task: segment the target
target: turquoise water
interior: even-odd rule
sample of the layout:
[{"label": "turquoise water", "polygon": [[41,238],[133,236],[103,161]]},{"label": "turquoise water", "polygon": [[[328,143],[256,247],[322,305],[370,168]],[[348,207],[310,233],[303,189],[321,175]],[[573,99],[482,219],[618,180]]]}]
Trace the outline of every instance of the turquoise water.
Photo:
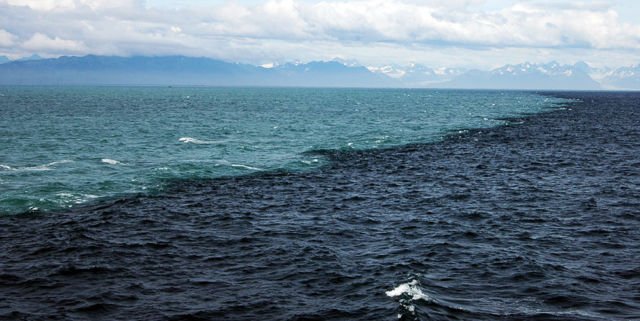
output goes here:
[{"label": "turquoise water", "polygon": [[438,140],[451,131],[495,126],[504,123],[500,118],[538,112],[557,107],[561,100],[526,92],[425,90],[335,89],[101,87],[0,87],[0,213],[13,213],[37,210],[54,210],[69,207],[96,199],[133,193],[158,191],[171,179],[192,179],[244,174],[273,169],[296,171],[316,168],[326,161],[305,151],[323,149],[371,149]]}]

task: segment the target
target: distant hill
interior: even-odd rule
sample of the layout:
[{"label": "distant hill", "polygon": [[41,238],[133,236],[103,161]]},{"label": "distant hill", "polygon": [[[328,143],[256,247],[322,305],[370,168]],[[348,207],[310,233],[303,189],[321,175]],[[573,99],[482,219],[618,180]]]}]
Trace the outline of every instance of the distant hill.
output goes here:
[{"label": "distant hill", "polygon": [[40,60],[44,58],[37,54],[33,54],[30,56],[23,57],[19,59],[17,60],[19,61],[25,61]]},{"label": "distant hill", "polygon": [[508,65],[489,71],[471,70],[456,77],[452,80],[437,85],[447,88],[494,89],[533,89],[556,90],[594,90],[601,89],[601,85],[590,77],[588,73],[588,65],[582,62],[577,63],[573,65],[561,65],[556,62],[551,62],[546,64],[538,64],[526,63],[514,65]]},{"label": "distant hill", "polygon": [[11,61],[10,60],[8,57],[4,56],[0,56],[0,64],[6,63]]},{"label": "distant hill", "polygon": [[231,63],[213,59],[178,56],[152,57],[121,57],[88,55],[83,57],[64,57],[49,59],[15,61],[0,65],[0,84],[51,85],[198,85],[221,86],[310,86],[333,87],[385,87],[390,85],[388,78],[369,72],[365,67],[347,66],[337,62],[313,62],[299,65],[287,64],[273,68],[266,68],[245,64]]}]

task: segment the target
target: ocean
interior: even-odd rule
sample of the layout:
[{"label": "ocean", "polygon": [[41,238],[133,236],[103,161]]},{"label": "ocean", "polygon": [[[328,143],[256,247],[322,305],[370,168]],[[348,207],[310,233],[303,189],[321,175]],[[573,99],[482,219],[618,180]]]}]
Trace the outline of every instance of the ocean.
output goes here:
[{"label": "ocean", "polygon": [[234,176],[280,169],[295,172],[316,168],[324,164],[325,158],[312,155],[315,150],[366,150],[439,140],[451,131],[494,126],[504,123],[500,118],[539,112],[556,106],[563,100],[521,92],[493,92],[410,90],[209,88],[116,87],[9,87],[0,89],[0,213],[59,210],[103,198],[160,191],[172,180]]},{"label": "ocean", "polygon": [[17,320],[531,320],[629,320],[640,319],[640,93],[342,89],[101,87],[2,87],[0,95],[0,319]]}]

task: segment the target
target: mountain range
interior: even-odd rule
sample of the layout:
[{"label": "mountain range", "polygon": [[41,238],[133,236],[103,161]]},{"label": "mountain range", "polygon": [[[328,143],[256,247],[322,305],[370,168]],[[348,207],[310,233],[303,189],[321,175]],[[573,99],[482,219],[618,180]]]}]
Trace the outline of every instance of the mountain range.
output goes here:
[{"label": "mountain range", "polygon": [[582,62],[577,63],[573,65],[561,65],[556,62],[551,62],[546,64],[536,64],[526,63],[514,65],[509,64],[499,68],[488,71],[471,70],[445,83],[445,87],[462,88],[476,88],[479,84],[483,84],[483,88],[492,89],[537,89],[552,90],[556,89],[565,90],[596,90],[601,88],[600,84],[591,78],[588,73],[589,66]]},{"label": "mountain range", "polygon": [[52,59],[26,60],[0,64],[0,84],[37,85],[191,85],[214,86],[316,86],[320,87],[333,86],[364,87],[381,87],[389,85],[387,77],[372,73],[363,67],[350,67],[334,61],[324,62],[313,62],[305,64],[286,64],[273,68],[265,68],[246,64],[232,63],[206,58],[198,58],[179,56],[149,57],[118,57],[89,55],[82,57],[63,57]]},{"label": "mountain range", "polygon": [[601,82],[605,88],[614,89],[619,89],[640,90],[640,64],[630,67],[623,67],[613,70],[606,72]]},{"label": "mountain range", "polygon": [[0,84],[5,85],[185,85],[220,86],[286,86],[309,87],[392,87],[427,88],[496,89],[588,90],[613,89],[640,90],[640,65],[615,69],[596,69],[583,62],[570,65],[551,62],[544,64],[524,63],[515,65],[509,64],[489,71],[448,68],[431,68],[416,64],[404,66],[392,65],[377,67],[363,67],[354,62],[340,60],[261,66],[227,62],[213,59],[178,56],[146,57],[142,56],[124,57],[88,55],[81,57],[70,56],[48,59],[33,56],[28,59],[10,61],[5,57],[0,57]]}]

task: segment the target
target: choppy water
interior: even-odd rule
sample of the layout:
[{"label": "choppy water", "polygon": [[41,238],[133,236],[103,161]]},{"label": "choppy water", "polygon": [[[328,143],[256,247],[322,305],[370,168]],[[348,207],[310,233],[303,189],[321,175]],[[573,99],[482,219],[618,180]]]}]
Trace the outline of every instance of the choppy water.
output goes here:
[{"label": "choppy water", "polygon": [[190,178],[208,178],[229,175],[241,175],[263,170],[284,169],[291,171],[305,170],[322,164],[323,158],[304,154],[309,151],[321,149],[336,150],[381,148],[416,142],[427,142],[437,140],[450,130],[495,126],[501,123],[498,118],[541,111],[553,106],[558,100],[529,93],[509,92],[406,90],[203,88],[165,88],[7,87],[0,90],[0,212],[17,213],[35,209],[47,210],[64,208],[101,198],[162,189],[167,180]]},{"label": "choppy water", "polygon": [[564,108],[512,120],[505,126],[454,133],[437,142],[364,150],[328,149],[307,153],[303,156],[325,158],[324,166],[297,172],[282,170],[211,179],[175,180],[156,193],[82,205],[61,212],[12,215],[0,217],[0,319],[19,320],[387,320],[639,320],[640,316],[640,93],[562,93],[563,98],[579,99]]}]

